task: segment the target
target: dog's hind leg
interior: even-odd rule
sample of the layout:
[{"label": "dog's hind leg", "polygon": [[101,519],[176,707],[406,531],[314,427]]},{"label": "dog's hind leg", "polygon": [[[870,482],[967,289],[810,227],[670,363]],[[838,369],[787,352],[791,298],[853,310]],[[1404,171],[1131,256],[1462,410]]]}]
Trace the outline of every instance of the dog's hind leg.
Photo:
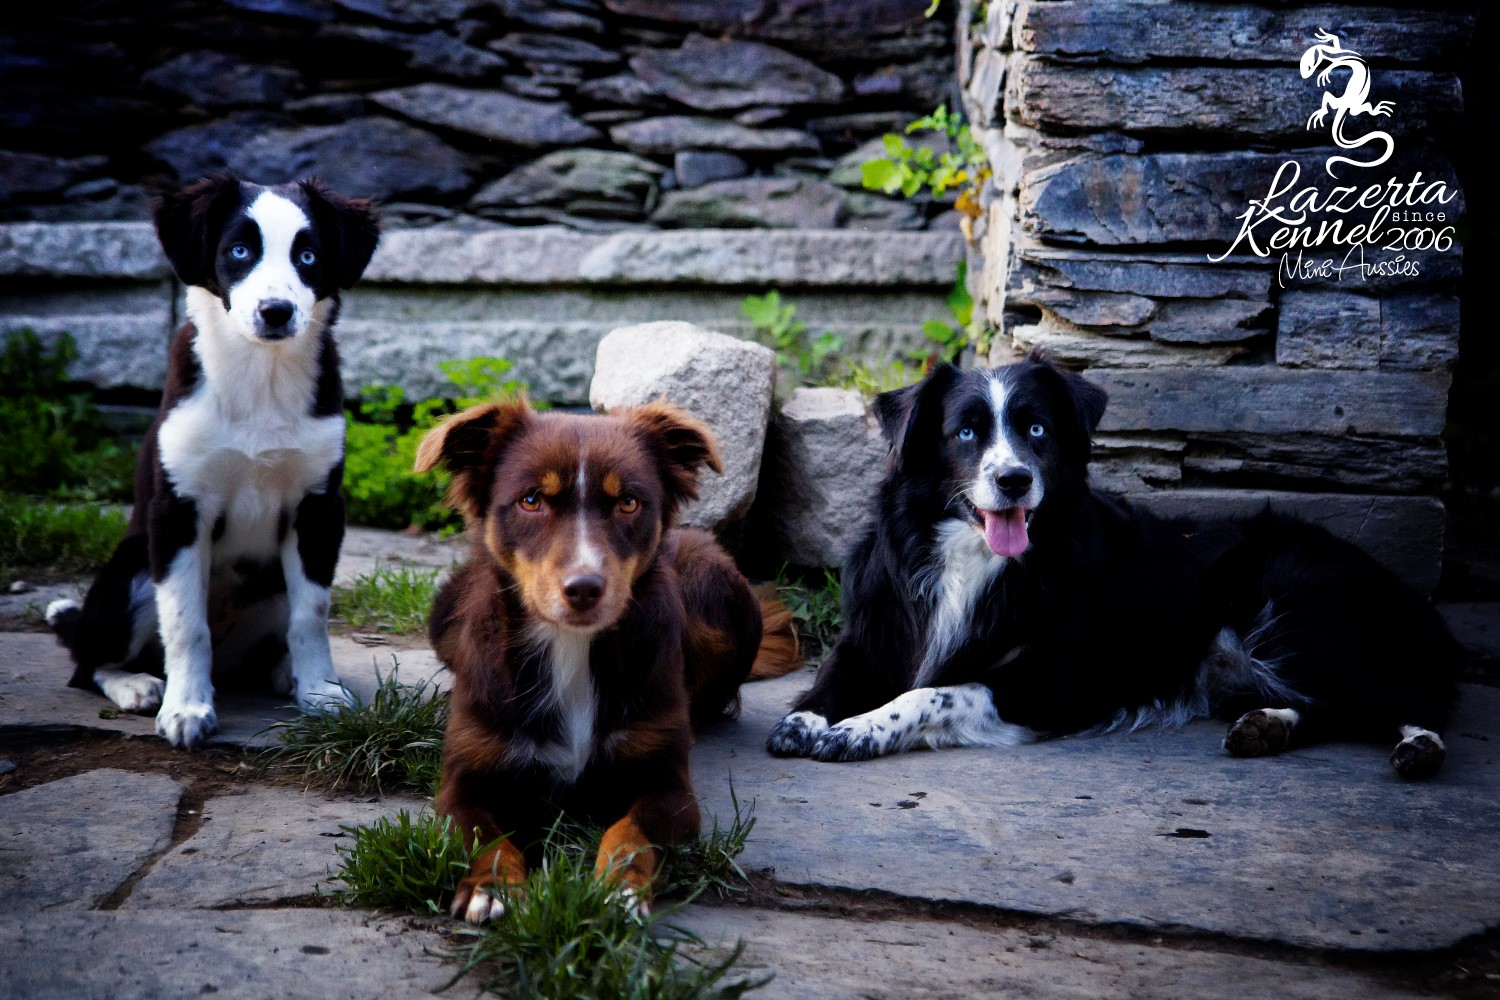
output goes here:
[{"label": "dog's hind leg", "polygon": [[1399,728],[1402,738],[1391,755],[1391,764],[1402,778],[1419,779],[1433,776],[1442,768],[1446,755],[1446,745],[1438,732],[1421,726],[1413,725],[1404,725]]}]

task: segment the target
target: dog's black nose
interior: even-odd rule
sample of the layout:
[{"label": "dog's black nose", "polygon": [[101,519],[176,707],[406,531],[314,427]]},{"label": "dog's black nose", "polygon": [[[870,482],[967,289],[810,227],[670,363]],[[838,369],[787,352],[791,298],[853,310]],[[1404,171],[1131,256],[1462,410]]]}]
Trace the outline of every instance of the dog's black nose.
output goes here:
[{"label": "dog's black nose", "polygon": [[570,607],[576,611],[587,611],[597,605],[603,595],[605,584],[603,577],[595,573],[582,573],[566,578],[563,582],[563,594]]},{"label": "dog's black nose", "polygon": [[1010,500],[1018,500],[1028,492],[1033,482],[1033,477],[1030,471],[1022,468],[1012,468],[996,476],[996,484],[1001,493]]},{"label": "dog's black nose", "polygon": [[293,303],[285,300],[267,300],[261,303],[258,310],[261,321],[267,329],[279,329],[284,327],[291,321],[294,311]]}]

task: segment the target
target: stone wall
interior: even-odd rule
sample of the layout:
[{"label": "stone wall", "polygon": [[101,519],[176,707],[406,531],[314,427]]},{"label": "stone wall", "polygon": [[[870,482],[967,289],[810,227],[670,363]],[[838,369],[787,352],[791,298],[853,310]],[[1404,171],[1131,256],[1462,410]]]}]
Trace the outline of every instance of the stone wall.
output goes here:
[{"label": "stone wall", "polygon": [[[1293,189],[1384,184],[1389,176],[1446,184],[1448,225],[1464,210],[1461,191],[1447,157],[1463,103],[1455,68],[1475,22],[1462,8],[1422,11],[1345,5],[1295,6],[1143,0],[1098,4],[1077,0],[998,0],[962,6],[958,44],[964,103],[994,166],[972,248],[983,264],[970,271],[988,321],[999,329],[992,361],[1037,347],[1094,378],[1111,392],[1096,462],[1096,480],[1176,513],[1250,511],[1268,501],[1342,527],[1421,587],[1431,589],[1439,575],[1443,511],[1435,495],[1448,473],[1441,433],[1459,340],[1459,248],[1407,250],[1392,274],[1296,269],[1296,255],[1238,239],[1254,199],[1265,199],[1283,167],[1300,178]],[[1340,96],[1350,76],[1342,69],[1326,82],[1302,77],[1298,60],[1328,30],[1369,64],[1371,101],[1390,100],[1392,115],[1348,117],[1348,135],[1388,131],[1394,153],[1383,169],[1331,165],[1330,120],[1309,123],[1326,93]],[[1354,260],[1326,243],[1305,250],[1303,262]],[[1379,245],[1365,248],[1367,263],[1395,257]],[[1370,219],[1366,212],[1344,216],[1344,227]],[[1312,227],[1335,213],[1313,209]],[[1373,159],[1374,142],[1352,156]]]},{"label": "stone wall", "polygon": [[[437,361],[483,355],[509,357],[535,398],[566,405],[586,405],[597,343],[611,328],[669,317],[740,337],[753,333],[738,307],[745,293],[780,287],[812,329],[839,332],[848,354],[874,360],[918,347],[922,321],[939,317],[964,245],[957,232],[867,233],[850,230],[642,230],[602,234],[552,227],[482,230],[434,227],[388,231],[361,284],[346,294],[338,331],[347,391],[375,383],[402,385],[413,399],[453,392],[437,370]],[[81,348],[70,376],[105,390],[159,390],[165,374],[167,341],[183,317],[183,288],[176,283],[147,223],[0,223],[0,332],[29,326],[47,339],[69,331]]]},{"label": "stone wall", "polygon": [[254,181],[278,182],[316,171],[345,193],[379,198],[395,225],[561,225],[579,229],[719,227],[922,229],[947,210],[941,203],[886,198],[859,190],[860,149],[953,95],[951,12],[926,20],[926,0],[166,0],[151,3],[67,1],[9,9],[0,49],[0,221],[144,219],[146,184],[187,180],[226,168]]}]

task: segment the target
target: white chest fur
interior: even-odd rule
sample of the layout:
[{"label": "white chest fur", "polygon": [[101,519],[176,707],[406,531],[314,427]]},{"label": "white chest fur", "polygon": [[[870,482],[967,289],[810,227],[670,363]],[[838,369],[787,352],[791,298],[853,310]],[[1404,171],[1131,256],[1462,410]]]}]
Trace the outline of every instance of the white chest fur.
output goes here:
[{"label": "white chest fur", "polygon": [[307,493],[326,490],[329,473],[343,455],[344,423],[342,415],[312,416],[310,412],[317,382],[319,342],[316,333],[273,344],[255,343],[229,329],[221,303],[204,289],[189,289],[189,314],[199,329],[194,347],[203,372],[197,389],[173,408],[158,430],[159,458],[176,493],[195,502],[201,521],[224,519],[224,534],[213,547],[215,563],[250,555],[269,555],[277,550],[277,525],[284,511],[290,513]]},{"label": "white chest fur", "polygon": [[981,535],[970,525],[958,520],[945,520],[937,526],[937,558],[922,586],[924,593],[932,602],[924,652],[913,686],[920,687],[928,684],[942,665],[957,649],[970,626],[977,600],[1004,567],[1007,559],[993,553]]},{"label": "white chest fur", "polygon": [[591,634],[540,627],[534,639],[548,658],[549,707],[558,715],[559,729],[557,739],[538,745],[522,740],[513,741],[511,751],[514,764],[537,763],[551,771],[561,780],[571,782],[578,778],[593,755],[597,710],[597,700],[590,664]]}]

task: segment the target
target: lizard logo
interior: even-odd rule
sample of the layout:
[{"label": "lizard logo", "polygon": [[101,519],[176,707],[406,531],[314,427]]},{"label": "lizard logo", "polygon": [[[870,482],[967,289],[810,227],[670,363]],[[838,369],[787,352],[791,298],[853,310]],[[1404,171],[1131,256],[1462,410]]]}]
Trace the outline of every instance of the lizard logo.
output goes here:
[{"label": "lizard logo", "polygon": [[1303,53],[1300,60],[1300,75],[1304,80],[1319,72],[1315,82],[1320,86],[1327,86],[1335,69],[1347,69],[1350,75],[1342,94],[1335,94],[1332,90],[1324,91],[1320,108],[1308,118],[1306,129],[1322,128],[1330,110],[1334,113],[1331,132],[1334,143],[1342,149],[1352,150],[1373,142],[1384,142],[1384,152],[1375,160],[1363,161],[1339,155],[1328,157],[1325,167],[1328,174],[1335,177],[1333,166],[1340,163],[1363,168],[1374,167],[1386,162],[1393,153],[1394,143],[1389,133],[1375,130],[1353,140],[1345,136],[1343,130],[1346,117],[1364,115],[1389,116],[1394,107],[1390,101],[1369,104],[1370,74],[1366,62],[1358,53],[1343,47],[1336,35],[1320,29],[1315,36],[1319,41]]}]

